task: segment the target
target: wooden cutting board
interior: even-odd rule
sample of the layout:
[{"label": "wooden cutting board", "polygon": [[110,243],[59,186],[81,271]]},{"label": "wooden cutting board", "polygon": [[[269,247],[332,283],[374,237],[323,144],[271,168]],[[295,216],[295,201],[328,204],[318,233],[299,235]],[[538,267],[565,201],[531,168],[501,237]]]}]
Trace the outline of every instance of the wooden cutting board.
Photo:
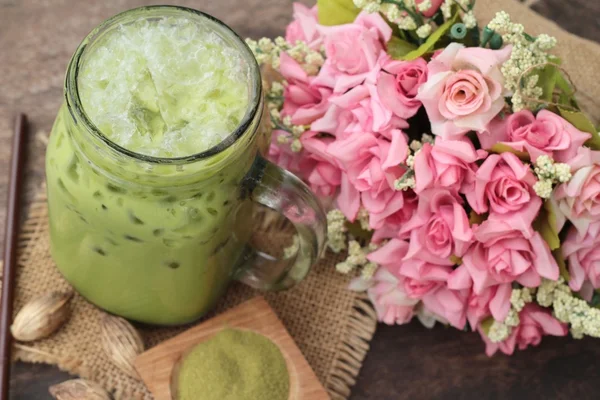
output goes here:
[{"label": "wooden cutting board", "polygon": [[256,297],[224,313],[204,322],[157,346],[145,352],[137,357],[135,366],[142,379],[157,400],[172,400],[171,387],[171,378],[174,367],[184,353],[192,347],[209,339],[224,328],[236,328],[253,331],[263,335],[278,345],[286,361],[290,377],[290,395],[289,400],[327,400],[331,399],[282,323],[264,298]]}]

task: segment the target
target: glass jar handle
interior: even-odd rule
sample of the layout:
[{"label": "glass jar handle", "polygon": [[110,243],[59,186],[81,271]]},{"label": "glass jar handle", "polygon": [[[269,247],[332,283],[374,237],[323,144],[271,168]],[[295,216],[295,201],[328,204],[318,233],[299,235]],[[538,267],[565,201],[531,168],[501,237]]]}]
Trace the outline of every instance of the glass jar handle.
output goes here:
[{"label": "glass jar handle", "polygon": [[326,217],[322,207],[316,197],[302,181],[294,175],[257,155],[253,165],[243,184],[243,188],[254,202],[278,212],[290,221],[296,229],[298,249],[294,257],[278,259],[253,247],[248,246],[242,265],[236,277],[240,281],[254,288],[265,290],[280,290],[289,288],[301,281],[316,262],[323,250],[326,234]]}]

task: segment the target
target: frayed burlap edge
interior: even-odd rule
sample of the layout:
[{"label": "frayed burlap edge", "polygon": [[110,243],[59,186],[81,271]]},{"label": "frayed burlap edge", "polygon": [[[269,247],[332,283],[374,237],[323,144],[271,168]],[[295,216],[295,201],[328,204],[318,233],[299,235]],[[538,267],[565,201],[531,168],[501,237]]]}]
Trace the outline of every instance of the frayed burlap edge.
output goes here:
[{"label": "frayed burlap edge", "polygon": [[341,343],[338,349],[338,354],[334,362],[333,369],[329,378],[326,383],[326,387],[333,400],[346,400],[350,395],[352,386],[356,383],[356,379],[369,349],[369,343],[373,337],[376,329],[377,321],[376,313],[370,300],[364,295],[356,298],[352,313],[347,326],[346,337]]}]

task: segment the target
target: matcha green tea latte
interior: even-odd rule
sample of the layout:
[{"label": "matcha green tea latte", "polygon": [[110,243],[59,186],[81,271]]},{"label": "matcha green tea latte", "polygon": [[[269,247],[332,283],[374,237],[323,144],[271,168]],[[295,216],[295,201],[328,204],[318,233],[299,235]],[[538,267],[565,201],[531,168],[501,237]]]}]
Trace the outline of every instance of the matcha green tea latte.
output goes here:
[{"label": "matcha green tea latte", "polygon": [[[264,121],[260,73],[251,53],[240,38],[220,21],[194,10],[168,6],[138,8],[113,17],[91,32],[78,48],[69,65],[65,82],[65,101],[56,119],[47,152],[46,167],[51,235],[51,249],[54,260],[66,279],[87,299],[110,312],[139,321],[157,324],[177,324],[193,321],[209,311],[234,278],[261,289],[286,289],[303,278],[322,249],[325,227],[323,211],[311,192],[295,177],[263,159],[259,152],[268,139]],[[280,261],[248,245],[254,223],[252,210],[257,202],[275,210],[292,221],[298,231],[300,247],[295,257]]]}]

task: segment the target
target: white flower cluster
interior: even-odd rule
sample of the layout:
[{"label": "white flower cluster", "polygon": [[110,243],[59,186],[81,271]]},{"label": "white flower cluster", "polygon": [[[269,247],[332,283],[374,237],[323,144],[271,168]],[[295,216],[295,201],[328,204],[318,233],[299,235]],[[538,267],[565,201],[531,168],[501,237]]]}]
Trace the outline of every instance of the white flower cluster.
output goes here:
[{"label": "white flower cluster", "polygon": [[533,301],[532,290],[528,288],[524,288],[520,289],[513,289],[510,296],[511,307],[505,321],[498,321],[494,320],[487,334],[487,335],[491,342],[498,343],[504,341],[510,336],[513,328],[520,324],[519,314],[526,304]]},{"label": "white flower cluster", "polygon": [[409,170],[400,177],[394,181],[394,186],[395,190],[400,191],[404,191],[410,189],[414,189],[416,184],[413,170]]},{"label": "white flower cluster", "polygon": [[452,16],[452,5],[454,4],[454,0],[444,0],[444,2],[441,6],[440,8],[442,12],[444,19],[447,20],[451,18]]},{"label": "white flower cluster", "polygon": [[422,148],[422,144],[420,141],[414,140],[410,143],[409,148],[414,152],[416,152]]},{"label": "white flower cluster", "polygon": [[569,181],[572,176],[570,166],[564,163],[555,163],[548,155],[543,155],[536,158],[534,171],[538,178],[538,182],[534,184],[533,189],[538,196],[545,199],[550,198],[553,188],[554,183],[564,183]]},{"label": "white flower cluster", "polygon": [[272,128],[287,132],[287,135],[281,135],[277,137],[277,142],[280,144],[288,144],[293,152],[300,152],[303,148],[300,137],[310,126],[298,125],[293,124],[290,116],[282,117],[280,111],[283,105],[283,96],[284,86],[288,83],[284,80],[280,82],[275,81],[271,83],[271,87],[266,96],[267,104],[271,119],[271,124]]},{"label": "white flower cluster", "polygon": [[445,20],[449,20],[452,16],[453,6],[457,5],[460,10],[461,18],[467,29],[474,29],[477,25],[477,21],[473,11],[474,3],[476,3],[472,0],[444,0],[440,7],[440,9]]},{"label": "white flower cluster", "polygon": [[[296,60],[309,75],[316,75],[323,64],[325,60],[323,55],[323,51],[316,51],[309,48],[306,42],[301,41],[297,41],[295,45],[291,45],[282,37],[278,37],[274,40],[266,38],[262,38],[257,41],[250,39],[246,39],[246,42],[252,51],[260,65],[269,65],[277,71],[279,68],[280,53],[285,52],[291,57]],[[273,81],[266,97],[268,110],[270,114],[272,128],[287,132],[287,135],[280,135],[277,140],[279,144],[288,144],[290,148],[293,152],[299,152],[303,149],[300,139],[301,134],[307,130],[309,126],[293,125],[289,116],[283,118],[280,112],[283,105],[283,94],[285,86],[288,83],[283,79],[281,82]]]},{"label": "white flower cluster", "polygon": [[359,221],[361,228],[362,229],[366,231],[371,231],[372,230],[369,223],[369,214],[367,210],[363,207],[361,207],[357,215],[357,220]]},{"label": "white flower cluster", "polygon": [[[398,26],[400,30],[416,30],[417,28],[417,24],[413,18],[409,16],[402,16],[395,19],[394,20]],[[389,19],[389,15],[388,13],[388,17]]]},{"label": "white flower cluster", "polygon": [[571,324],[571,333],[574,338],[581,338],[585,335],[591,336],[596,338],[600,337],[600,310],[591,306],[584,300],[574,297],[570,289],[565,283],[561,276],[558,281],[553,281],[544,279],[537,293],[537,302],[543,306],[552,306],[554,310],[554,315],[560,322]]},{"label": "white flower cluster", "polygon": [[346,248],[347,233],[346,218],[342,212],[336,208],[327,213],[327,245],[334,253],[338,253]]},{"label": "white flower cluster", "polygon": [[510,302],[512,307],[515,311],[520,312],[528,302],[529,303],[533,301],[532,293],[533,293],[532,289],[526,287],[519,289],[513,289],[511,293]]},{"label": "white flower cluster", "polygon": [[477,21],[475,16],[472,10],[463,15],[462,19],[467,29],[472,29],[476,27],[477,25]]},{"label": "white flower cluster", "polygon": [[260,65],[266,64],[271,65],[274,69],[279,70],[280,54],[285,52],[300,64],[305,71],[310,75],[316,75],[325,61],[323,51],[317,51],[310,48],[306,42],[298,41],[293,45],[289,43],[282,37],[278,37],[274,40],[267,38],[262,38],[257,41],[250,39],[245,40]]},{"label": "white flower cluster", "polygon": [[503,341],[507,339],[511,334],[512,330],[508,325],[498,321],[494,320],[487,333],[487,337],[494,343],[498,343]]},{"label": "white flower cluster", "polygon": [[564,282],[560,277],[558,281],[543,279],[541,285],[537,288],[536,295],[536,301],[540,306],[545,307],[549,307],[553,305],[554,299],[554,294],[560,284]]},{"label": "white flower cluster", "polygon": [[273,112],[278,119],[280,119],[279,110],[282,108],[284,99],[283,95],[284,87],[287,83],[284,79],[281,81],[275,81],[271,82],[268,92],[266,94],[267,108],[273,117]]},{"label": "white flower cluster", "polygon": [[[556,45],[556,38],[543,34],[535,38],[525,34],[523,25],[512,22],[508,13],[502,11],[497,13],[494,19],[488,24],[488,28],[501,35],[505,44],[512,44],[513,48],[510,59],[501,68],[505,79],[505,87],[512,92],[512,104],[514,112],[536,105],[531,103],[531,99],[536,100],[543,94],[541,88],[536,87],[538,78],[531,78],[536,75],[533,71],[539,66],[540,68],[549,61],[548,51]],[[523,78],[529,79],[523,82]]]},{"label": "white flower cluster", "polygon": [[432,27],[430,24],[424,24],[420,26],[416,31],[417,36],[422,39],[425,39],[430,36],[431,33],[433,28]]},{"label": "white flower cluster", "polygon": [[432,145],[434,144],[435,140],[434,136],[426,133],[423,133],[421,136],[421,142],[424,143],[428,143]]},{"label": "white flower cluster", "polygon": [[271,118],[271,124],[272,128],[287,132],[287,134],[278,136],[276,141],[280,144],[288,144],[293,152],[300,152],[303,148],[300,138],[301,134],[308,128],[305,126],[292,124],[290,116],[281,117],[280,108],[276,102],[269,99],[267,104]]},{"label": "white flower cluster", "polygon": [[[398,26],[400,30],[414,31],[419,38],[426,39],[436,28],[421,14],[430,9],[433,5],[432,0],[424,0],[418,4],[413,0],[353,0],[355,6],[369,13],[381,13],[390,21]],[[472,0],[445,0],[441,7],[441,11],[445,20],[451,19],[452,15],[453,4],[458,5],[462,11],[461,13],[466,27],[470,29],[476,26],[477,22],[472,10],[474,1]]]},{"label": "white flower cluster", "polygon": [[414,167],[414,159],[415,157],[421,149],[424,143],[428,143],[433,145],[435,140],[433,136],[426,133],[421,134],[421,141],[413,140],[409,145],[409,149],[414,153],[408,155],[405,164],[407,171],[401,176],[394,181],[394,186],[395,190],[399,191],[403,190],[414,189],[416,184],[415,178]]},{"label": "white flower cluster", "polygon": [[356,7],[362,9],[368,13],[372,13],[379,12],[381,8],[381,5],[382,1],[380,0],[354,0],[354,3]]},{"label": "white flower cluster", "polygon": [[414,159],[417,153],[421,150],[422,146],[422,142],[417,141],[413,140],[409,147],[415,154],[409,154],[405,162],[407,169],[405,173],[394,181],[394,186],[395,190],[399,191],[403,190],[414,189],[416,184],[415,178],[414,165]]},{"label": "white flower cluster", "polygon": [[338,272],[347,274],[359,268],[361,269],[361,277],[366,280],[371,279],[378,267],[378,265],[368,260],[367,255],[378,247],[372,243],[365,247],[361,247],[360,243],[352,239],[348,244],[348,256],[346,260],[335,265]]}]

